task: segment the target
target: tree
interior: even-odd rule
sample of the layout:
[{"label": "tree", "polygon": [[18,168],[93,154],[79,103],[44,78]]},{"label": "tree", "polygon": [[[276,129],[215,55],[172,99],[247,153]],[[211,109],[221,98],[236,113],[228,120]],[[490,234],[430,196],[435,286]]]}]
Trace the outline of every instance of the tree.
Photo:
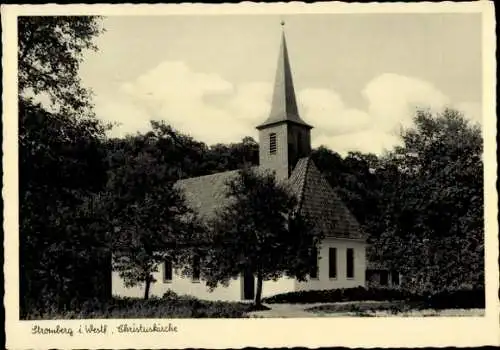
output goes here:
[{"label": "tree", "polygon": [[318,257],[313,254],[322,237],[307,218],[297,213],[297,200],[287,187],[278,183],[273,173],[259,173],[251,168],[242,169],[236,178],[228,182],[228,199],[230,203],[219,212],[211,224],[211,236],[212,248],[205,252],[202,274],[210,288],[215,288],[219,283],[226,284],[234,277],[245,271],[253,272],[257,280],[257,289],[255,297],[255,306],[261,307],[262,286],[264,280],[275,280],[284,275],[304,280]]},{"label": "tree", "polygon": [[[102,144],[106,127],[94,118],[90,101],[90,93],[81,86],[78,76],[78,67],[86,49],[94,49],[93,40],[100,32],[98,17],[35,16],[18,18],[19,97],[19,146],[20,282],[21,318],[36,309],[45,306],[63,307],[83,298],[106,294],[102,289],[105,284],[94,279],[96,275],[101,275],[103,268],[96,268],[96,263],[105,260],[97,256],[106,243],[105,230],[88,230],[92,225],[106,222],[93,216],[93,211],[84,210],[93,194],[101,190],[105,182],[104,154]],[[41,97],[47,97],[53,102],[51,106],[39,104]],[[90,274],[94,270],[99,272]]]},{"label": "tree", "polygon": [[127,286],[145,285],[144,299],[148,299],[151,284],[155,282],[153,273],[158,271],[158,267],[168,258],[172,259],[175,266],[183,267],[184,257],[188,255],[185,251],[191,249],[191,243],[196,242],[197,224],[196,216],[185,204],[182,193],[174,185],[179,173],[176,165],[178,152],[163,153],[162,148],[164,139],[160,130],[143,135],[139,135],[122,140],[124,152],[118,152],[121,156],[121,163],[116,159],[109,177],[108,190],[111,194],[108,209],[112,215],[112,222],[114,227],[113,248],[113,268],[118,271]]},{"label": "tree", "polygon": [[205,173],[214,173],[224,171],[240,169],[248,165],[258,165],[259,157],[259,147],[257,142],[251,137],[244,137],[241,142],[228,144],[217,144],[210,146],[205,156],[202,168]]},{"label": "tree", "polygon": [[378,220],[377,201],[379,196],[378,189],[378,179],[374,171],[378,166],[379,161],[377,156],[373,154],[363,154],[359,152],[349,152],[347,156],[343,158],[338,154],[323,146],[312,151],[312,158],[317,166],[329,183],[337,192],[345,204],[361,225],[365,226],[367,222],[373,218]]},{"label": "tree", "polygon": [[395,149],[385,161],[388,176],[385,182],[385,204],[378,229],[381,233],[376,243],[376,249],[382,259],[401,269],[405,275],[407,286],[415,289],[437,291],[445,289],[472,288],[484,288],[484,241],[482,141],[480,128],[476,125],[472,125],[457,111],[447,109],[437,115],[433,115],[427,111],[419,111],[415,118],[415,127],[403,132],[403,145]]},{"label": "tree", "polygon": [[208,151],[208,147],[202,142],[196,141],[191,137],[174,130],[171,126],[166,124],[162,121],[152,121],[152,131],[146,134],[150,137],[155,140],[158,154],[160,161],[169,163],[170,167],[175,167],[177,171],[175,174],[175,180],[181,178],[205,175],[206,173],[204,165],[205,161],[205,157]]},{"label": "tree", "polygon": [[19,43],[18,52],[19,68],[18,79],[19,89],[22,95],[30,93],[36,96],[43,94],[49,97],[52,103],[58,107],[67,111],[89,112],[90,100],[90,91],[82,87],[78,72],[79,66],[82,61],[84,52],[98,49],[92,40],[104,31],[100,25],[100,17],[90,16],[23,16],[18,18],[18,37]]}]

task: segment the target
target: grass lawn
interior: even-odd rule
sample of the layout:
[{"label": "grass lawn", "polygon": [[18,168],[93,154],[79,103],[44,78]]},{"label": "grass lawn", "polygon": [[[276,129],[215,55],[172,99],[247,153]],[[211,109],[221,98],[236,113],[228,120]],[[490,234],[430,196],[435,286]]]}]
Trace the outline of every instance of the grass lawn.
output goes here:
[{"label": "grass lawn", "polygon": [[484,291],[460,291],[435,295],[430,298],[419,295],[413,295],[397,290],[359,288],[293,292],[278,295],[262,300],[269,310],[256,310],[252,304],[237,302],[205,301],[189,296],[166,293],[162,298],[154,297],[147,300],[130,298],[114,298],[105,302],[95,301],[71,308],[67,311],[56,311],[48,310],[30,313],[26,319],[63,319],[122,318],[216,318],[279,317],[288,318],[352,316],[407,316],[411,317],[434,316],[484,316]]},{"label": "grass lawn", "polygon": [[442,309],[438,310],[428,308],[424,303],[416,302],[392,301],[383,301],[379,302],[371,301],[357,301],[353,302],[326,304],[305,308],[304,311],[308,312],[315,316],[325,317],[340,316],[383,317],[391,316],[406,317],[451,316],[484,316],[484,309]]},{"label": "grass lawn", "polygon": [[424,305],[415,303],[412,304],[400,301],[350,301],[348,302],[326,303],[300,304],[298,303],[291,303],[269,304],[272,310],[257,312],[249,312],[251,318],[300,318],[323,317],[386,317],[390,316],[403,317],[449,316],[484,316],[484,309],[430,309]]},{"label": "grass lawn", "polygon": [[251,317],[324,317],[347,316],[408,316],[412,317],[433,316],[484,316],[485,298],[484,288],[468,289],[445,290],[438,292],[423,291],[419,292],[396,288],[373,288],[356,287],[354,288],[299,291],[279,294],[262,300],[266,305],[270,305],[274,309],[268,312],[251,313]]},{"label": "grass lawn", "polygon": [[377,311],[396,314],[407,311],[423,309],[426,306],[422,303],[416,302],[394,301],[353,301],[351,302],[345,302],[324,304],[317,306],[309,307],[305,308],[305,311],[316,313],[364,313]]},{"label": "grass lawn", "polygon": [[232,302],[220,302],[204,301],[188,297],[181,297],[174,299],[166,299],[154,298],[149,300],[135,299],[114,299],[106,303],[98,303],[86,305],[81,308],[65,311],[49,311],[30,314],[27,319],[34,320],[79,319],[160,318],[167,318],[171,319],[182,318],[297,318],[322,317],[372,317],[397,316],[402,317],[445,316],[484,316],[484,309],[448,309],[438,310],[426,308],[419,304],[411,304],[399,301],[361,301],[314,304],[268,304],[269,310],[255,311],[251,304]]}]

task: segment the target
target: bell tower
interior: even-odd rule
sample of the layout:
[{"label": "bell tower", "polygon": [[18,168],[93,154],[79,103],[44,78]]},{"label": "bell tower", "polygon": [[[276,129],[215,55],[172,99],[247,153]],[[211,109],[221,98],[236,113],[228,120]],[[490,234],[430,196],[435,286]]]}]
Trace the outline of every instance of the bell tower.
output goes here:
[{"label": "bell tower", "polygon": [[300,118],[297,105],[293,82],[284,30],[284,22],[281,22],[282,28],[281,44],[279,53],[272,100],[269,117],[262,123],[256,127],[259,132],[259,166],[275,171],[278,179],[283,180],[289,177],[299,158],[310,155],[311,147],[310,131],[313,127],[306,123]]}]

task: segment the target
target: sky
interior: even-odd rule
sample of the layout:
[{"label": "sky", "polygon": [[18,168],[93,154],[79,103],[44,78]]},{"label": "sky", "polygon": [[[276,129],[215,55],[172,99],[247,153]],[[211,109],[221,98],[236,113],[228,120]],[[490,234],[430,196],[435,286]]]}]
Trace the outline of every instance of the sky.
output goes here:
[{"label": "sky", "polygon": [[284,19],[288,49],[300,113],[303,120],[314,126],[312,133],[312,147],[324,145],[341,154],[351,151],[382,153],[400,142],[398,134],[401,127],[409,127],[416,108],[429,108],[435,112],[449,106],[458,109],[473,122],[481,123],[482,80],[481,33],[481,17],[477,14],[310,14],[281,16],[269,15],[207,15],[136,16],[106,17],[103,23],[106,32],[95,40],[100,51],[86,54],[80,70],[83,84],[93,90],[96,114],[100,119],[120,123],[111,131],[112,137],[150,130],[150,120],[163,120],[178,130],[208,144],[238,142],[245,136],[257,137],[255,126],[267,118],[278,56],[281,31],[280,21]]}]

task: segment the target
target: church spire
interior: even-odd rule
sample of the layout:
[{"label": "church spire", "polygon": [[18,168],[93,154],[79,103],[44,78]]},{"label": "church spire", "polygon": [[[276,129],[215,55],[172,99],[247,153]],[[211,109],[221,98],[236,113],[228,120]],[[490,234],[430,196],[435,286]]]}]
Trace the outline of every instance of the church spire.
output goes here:
[{"label": "church spire", "polygon": [[311,131],[312,127],[304,122],[299,116],[287,48],[285,34],[283,30],[282,35],[274,88],[272,104],[270,110],[270,114],[267,120],[256,128],[259,130],[259,165],[264,168],[274,171],[278,179],[288,179],[299,159],[310,155],[311,151]]},{"label": "church spire", "polygon": [[276,73],[270,114],[266,121],[265,121],[256,128],[260,130],[266,126],[282,122],[290,122],[312,128],[300,118],[298,111],[293,81],[287,47],[284,29],[284,21],[282,21],[282,36]]}]

